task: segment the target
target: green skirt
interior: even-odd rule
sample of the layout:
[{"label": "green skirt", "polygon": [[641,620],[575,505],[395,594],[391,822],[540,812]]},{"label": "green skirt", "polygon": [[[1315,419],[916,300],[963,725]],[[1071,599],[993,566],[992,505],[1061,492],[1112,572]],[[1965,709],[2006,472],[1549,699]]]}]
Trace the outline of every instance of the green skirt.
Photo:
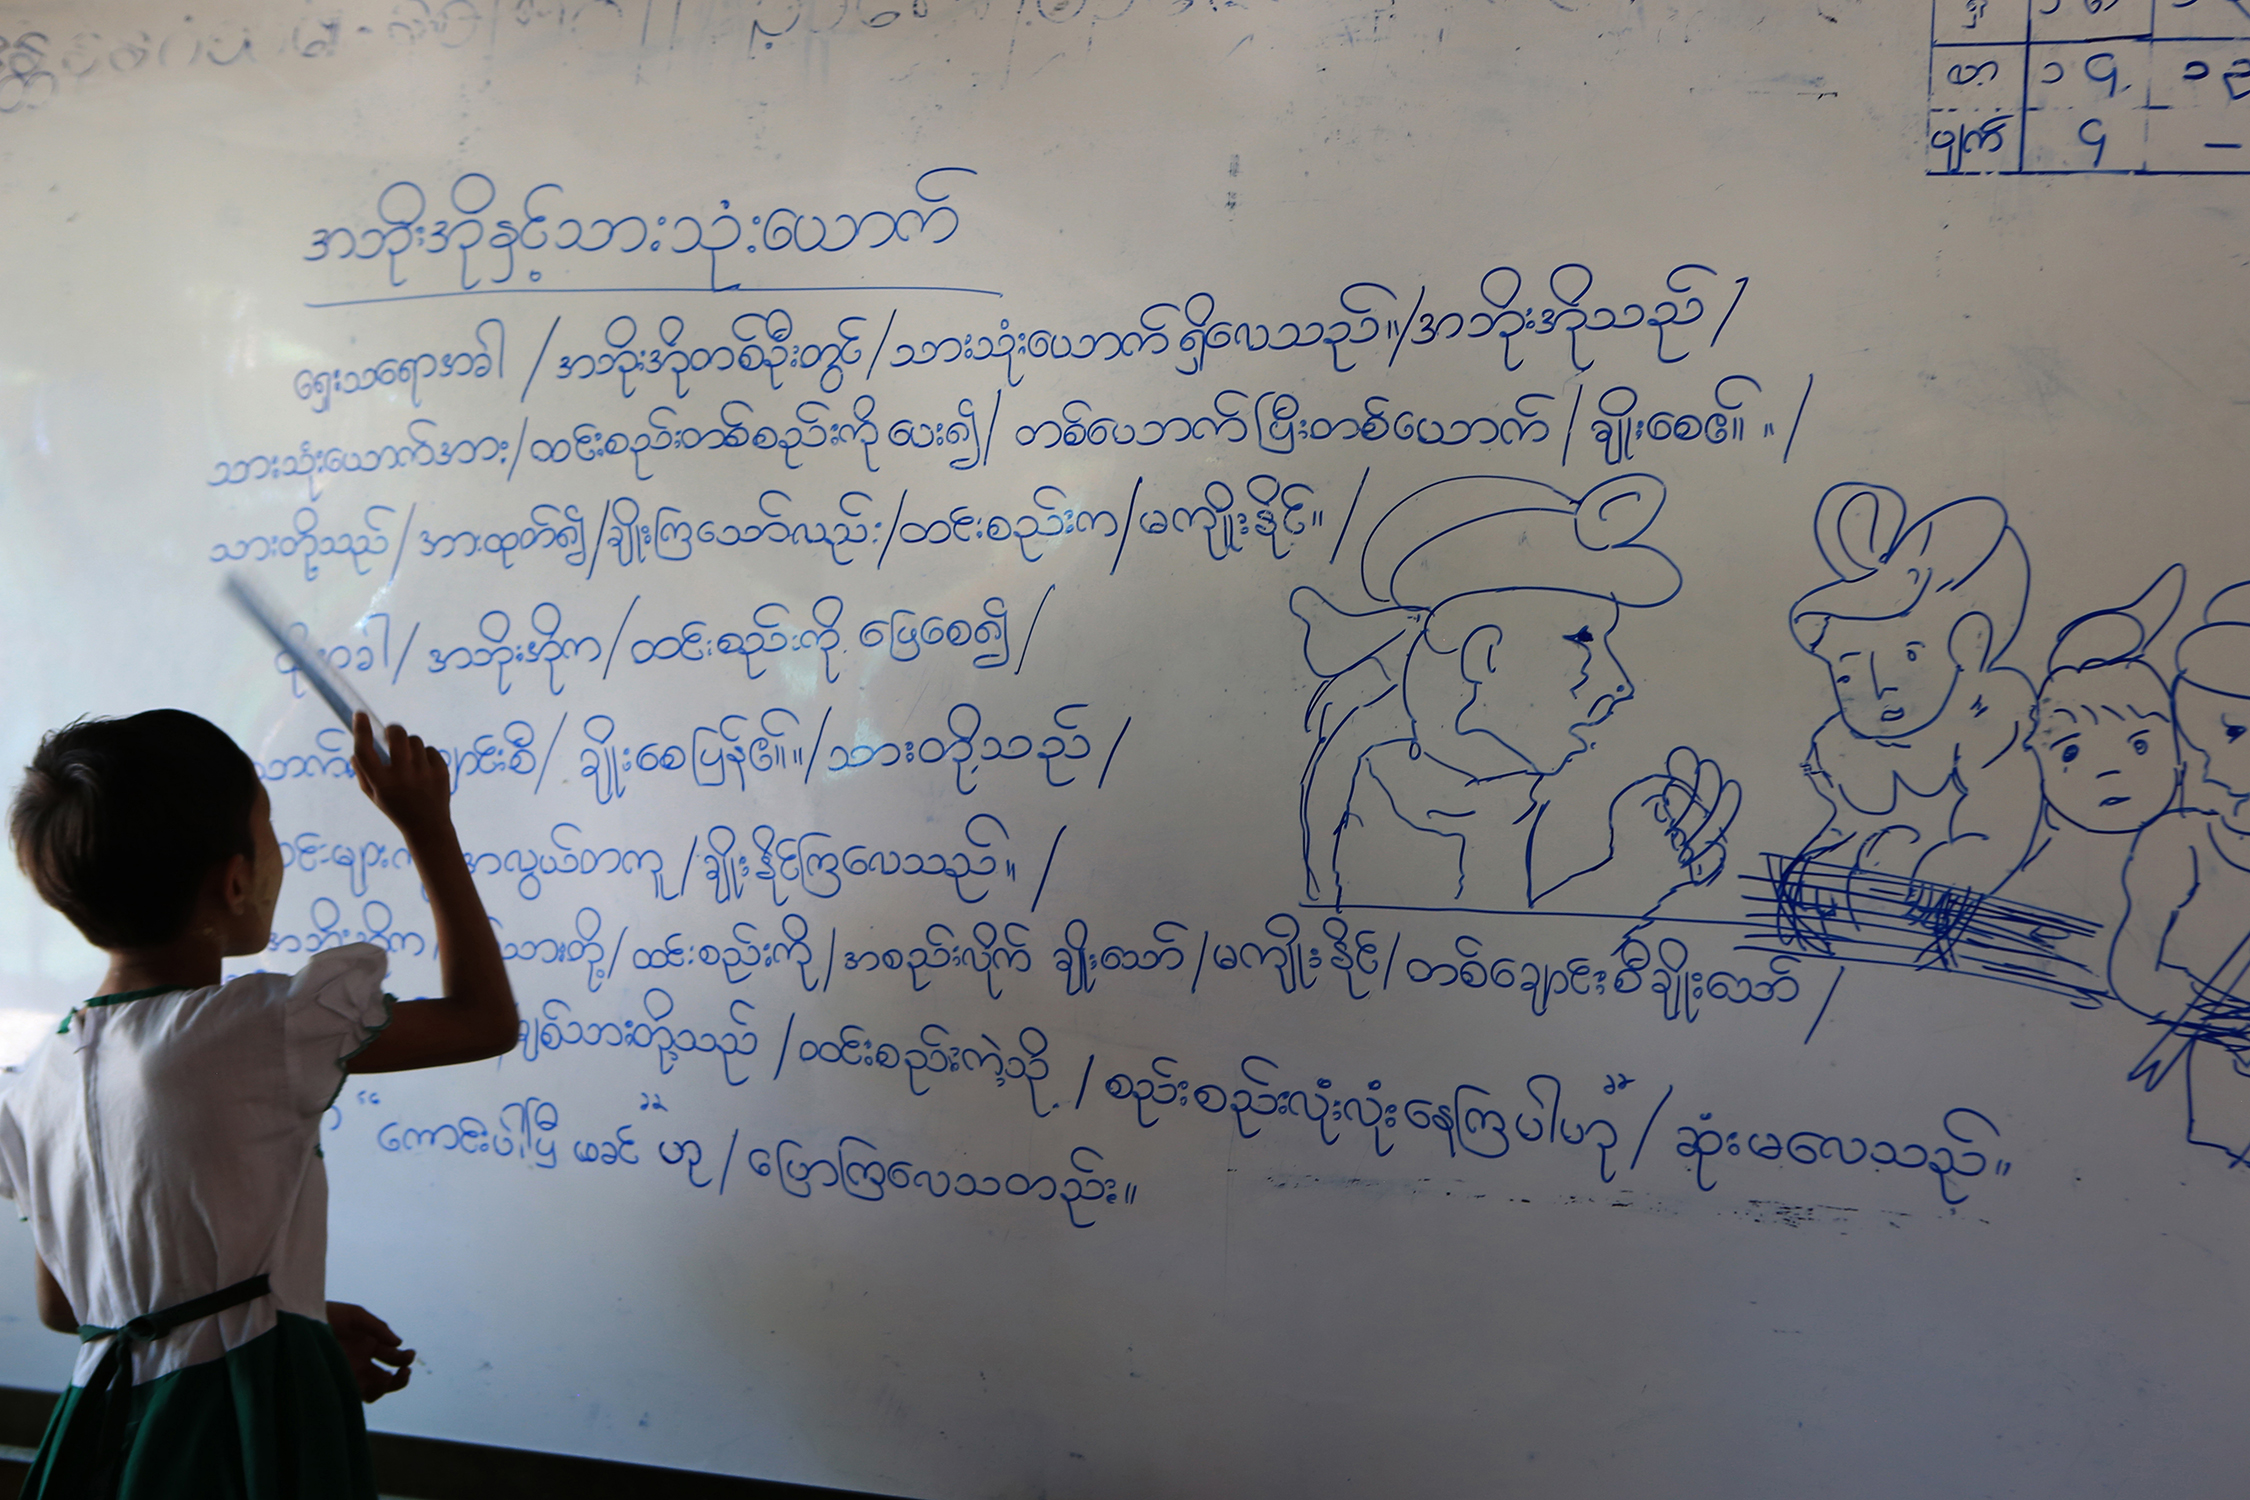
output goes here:
[{"label": "green skirt", "polygon": [[283,1312],[274,1329],[216,1360],[188,1367],[113,1395],[126,1409],[104,1442],[105,1400],[76,1385],[62,1394],[20,1493],[24,1500],[198,1500],[371,1500],[376,1495],[360,1397],[347,1360],[326,1323]]}]

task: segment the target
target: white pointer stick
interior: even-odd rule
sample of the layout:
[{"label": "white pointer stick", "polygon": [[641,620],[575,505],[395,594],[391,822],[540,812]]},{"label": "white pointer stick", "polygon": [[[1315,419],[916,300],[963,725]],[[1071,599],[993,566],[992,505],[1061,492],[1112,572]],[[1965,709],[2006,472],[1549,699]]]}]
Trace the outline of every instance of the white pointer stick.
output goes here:
[{"label": "white pointer stick", "polygon": [[223,591],[268,636],[348,729],[353,729],[355,711],[369,714],[376,754],[385,766],[389,764],[384,724],[352,686],[321,654],[310,648],[309,642],[293,638],[270,604],[241,573],[235,573],[226,580]]}]

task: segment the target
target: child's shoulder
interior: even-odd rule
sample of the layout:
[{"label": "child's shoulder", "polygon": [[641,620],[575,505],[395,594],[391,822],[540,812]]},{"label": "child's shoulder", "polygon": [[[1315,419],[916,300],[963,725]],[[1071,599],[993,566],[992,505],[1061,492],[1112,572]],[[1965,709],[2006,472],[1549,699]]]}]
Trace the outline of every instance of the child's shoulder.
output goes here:
[{"label": "child's shoulder", "polygon": [[291,990],[301,992],[335,984],[370,983],[379,985],[388,968],[388,953],[382,947],[368,943],[350,943],[323,949],[315,953],[293,974],[270,976],[284,978]]},{"label": "child's shoulder", "polygon": [[[234,976],[202,992],[204,999],[189,1002],[205,1014],[222,1012],[295,1011],[314,1006],[353,1016],[380,1008],[388,956],[382,948],[364,943],[335,946],[315,953],[296,971],[262,969]],[[128,997],[95,997],[85,1007],[96,1008],[125,1001]]]}]

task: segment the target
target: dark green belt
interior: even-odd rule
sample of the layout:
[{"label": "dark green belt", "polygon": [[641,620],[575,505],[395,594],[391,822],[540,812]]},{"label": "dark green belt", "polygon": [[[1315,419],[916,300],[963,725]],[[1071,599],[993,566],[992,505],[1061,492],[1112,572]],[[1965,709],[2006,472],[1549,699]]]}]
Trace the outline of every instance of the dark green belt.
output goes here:
[{"label": "dark green belt", "polygon": [[151,1343],[179,1327],[267,1295],[270,1290],[269,1274],[261,1273],[215,1292],[133,1318],[119,1327],[82,1324],[78,1332],[83,1344],[108,1338],[112,1340],[85,1387],[87,1398],[102,1402],[100,1450],[105,1456],[97,1492],[106,1493],[113,1488],[126,1437],[124,1423],[131,1382],[124,1377],[128,1345]]}]

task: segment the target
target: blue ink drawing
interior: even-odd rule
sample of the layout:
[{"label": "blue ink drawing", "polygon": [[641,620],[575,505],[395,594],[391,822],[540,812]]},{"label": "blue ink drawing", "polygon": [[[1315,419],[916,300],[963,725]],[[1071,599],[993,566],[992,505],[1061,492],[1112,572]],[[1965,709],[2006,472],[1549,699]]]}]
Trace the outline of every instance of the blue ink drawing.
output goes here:
[{"label": "blue ink drawing", "polygon": [[2169,706],[2185,774],[2180,806],[2153,819],[2136,834],[2125,870],[2126,910],[2110,952],[2108,977],[2116,998],[2162,1031],[2130,1074],[2152,1092],[2177,1070],[2182,1076],[2187,1108],[2187,1139],[2222,1151],[2235,1167],[2250,1159],[2250,1006],[2240,997],[2250,965],[2250,701],[2250,583],[2239,583],[2217,593],[2203,611],[2203,622],[2177,646]]},{"label": "blue ink drawing", "polygon": [[[1838,862],[1768,857],[1769,877],[1754,904],[1772,924],[1760,937],[1835,957],[1951,969],[2059,990],[2090,1009],[2104,1002],[2109,941],[2125,906],[2121,872],[2131,836],[2175,804],[2181,771],[2171,739],[2167,688],[2144,656],[2179,608],[2186,573],[2174,564],[2130,604],[2081,615],[2060,630],[2028,719],[2027,738],[2041,798],[2028,846],[1993,894]],[[1869,654],[1869,678],[1884,671],[1880,654]]]},{"label": "blue ink drawing", "polygon": [[1293,590],[1289,607],[1305,626],[1304,659],[1323,681],[1309,703],[1304,726],[1316,739],[1301,780],[1300,819],[1309,902],[1647,914],[1680,886],[1714,881],[1725,863],[1724,835],[1740,804],[1740,786],[1686,746],[1673,750],[1662,771],[1633,782],[1610,800],[1608,852],[1590,865],[1559,868],[1540,831],[1556,782],[1634,689],[1611,639],[1625,612],[1657,609],[1679,593],[1682,575],[1667,554],[1639,540],[1658,517],[1666,490],[1655,476],[1634,473],[1609,479],[1578,500],[1534,480],[1466,475],[1426,485],[1397,502],[1373,527],[1361,551],[1361,582],[1378,609],[1350,613],[1310,586]]},{"label": "blue ink drawing", "polygon": [[1999,661],[2021,626],[2029,585],[2029,559],[1999,500],[1979,497],[1953,501],[1907,527],[1904,499],[1881,485],[1844,484],[1824,494],[1816,516],[1816,541],[1836,578],[1797,601],[1789,623],[1799,646],[1827,665],[1838,710],[1814,734],[1805,772],[1833,811],[1801,856],[1983,892],[1994,890],[2016,866],[2027,847],[2038,809],[2038,769],[2025,744],[2034,698],[2028,677]]},{"label": "blue ink drawing", "polygon": [[2124,909],[2123,866],[2135,834],[2178,804],[2184,769],[2174,738],[2166,680],[2146,661],[2147,652],[2179,610],[2185,587],[2185,569],[2174,563],[2130,604],[2081,616],[2059,631],[2034,708],[2030,746],[2039,769],[2042,803],[2031,846],[2001,889],[2010,899],[2074,914],[2096,924],[2097,952],[2069,955],[2092,974],[2105,974],[2109,942]]},{"label": "blue ink drawing", "polygon": [[1752,936],[1785,951],[1912,966],[1962,969],[2087,995],[2103,988],[2091,971],[2060,979],[2051,970],[2058,941],[2095,931],[2085,920],[1992,896],[2024,860],[2040,815],[2039,767],[2029,747],[2035,697],[2029,678],[2000,660],[2021,627],[2030,581],[2029,558],[2000,501],[1979,496],[1949,502],[1909,525],[1905,499],[1885,486],[1849,482],[1830,487],[1815,510],[1815,541],[1834,578],[1797,600],[1789,617],[1793,638],[1827,667],[1837,710],[1815,731],[1804,770],[1831,814],[1797,856],[1767,855],[1765,875],[1753,880],[1752,912],[1770,925]]}]

